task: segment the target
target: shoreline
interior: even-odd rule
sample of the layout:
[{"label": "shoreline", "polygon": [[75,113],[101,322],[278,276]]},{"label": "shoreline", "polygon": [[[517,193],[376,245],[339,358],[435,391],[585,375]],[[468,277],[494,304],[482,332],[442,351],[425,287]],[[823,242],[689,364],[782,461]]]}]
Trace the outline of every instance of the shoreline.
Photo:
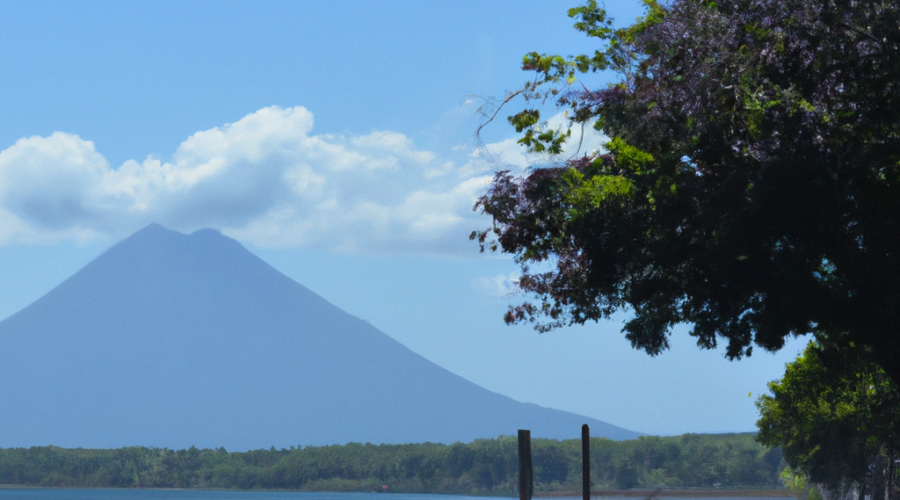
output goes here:
[{"label": "shoreline", "polygon": [[[629,490],[597,490],[591,491],[591,498],[642,498],[647,500],[673,498],[794,498],[795,494],[788,489],[633,489]],[[381,493],[364,491],[333,491],[278,489],[251,489],[205,488],[150,487],[75,486],[58,486],[14,484],[0,484],[0,490],[15,489],[39,489],[112,490],[208,491],[257,492],[333,493]],[[582,496],[580,492],[567,491],[533,493],[533,498],[574,498]],[[465,494],[453,493],[434,493],[390,492],[396,495],[429,495],[470,496]]]}]

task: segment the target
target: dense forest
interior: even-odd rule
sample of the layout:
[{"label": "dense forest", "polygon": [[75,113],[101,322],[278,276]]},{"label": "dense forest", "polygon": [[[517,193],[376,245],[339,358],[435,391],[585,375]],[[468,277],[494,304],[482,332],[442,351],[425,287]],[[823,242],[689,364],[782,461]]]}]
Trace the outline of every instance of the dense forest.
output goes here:
[{"label": "dense forest", "polygon": [[[517,438],[505,436],[495,439],[448,445],[430,443],[398,445],[349,444],[332,446],[228,452],[224,448],[176,450],[139,447],[105,450],[43,447],[0,449],[0,484],[83,487],[159,487],[311,490],[316,491],[381,491],[383,484],[392,492],[448,493],[492,495],[515,495],[517,484]],[[669,437],[646,437],[620,442],[599,438],[591,439],[593,489],[657,488],[780,488],[779,473],[784,467],[779,449],[769,450],[756,443],[752,434],[688,435]],[[536,492],[580,490],[581,444],[579,440],[559,441],[536,439],[532,443]]]}]

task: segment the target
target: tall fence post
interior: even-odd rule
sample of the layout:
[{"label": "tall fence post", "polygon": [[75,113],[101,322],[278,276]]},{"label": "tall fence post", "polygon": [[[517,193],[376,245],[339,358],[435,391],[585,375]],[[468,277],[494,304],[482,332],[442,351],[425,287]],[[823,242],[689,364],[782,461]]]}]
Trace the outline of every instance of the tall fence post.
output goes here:
[{"label": "tall fence post", "polygon": [[530,435],[530,430],[519,430],[518,431],[518,447],[519,469],[519,500],[531,500],[533,495],[533,472],[531,448]]},{"label": "tall fence post", "polygon": [[589,426],[585,423],[582,427],[582,454],[583,496],[583,500],[590,500],[591,492],[591,479],[590,456],[590,443]]}]

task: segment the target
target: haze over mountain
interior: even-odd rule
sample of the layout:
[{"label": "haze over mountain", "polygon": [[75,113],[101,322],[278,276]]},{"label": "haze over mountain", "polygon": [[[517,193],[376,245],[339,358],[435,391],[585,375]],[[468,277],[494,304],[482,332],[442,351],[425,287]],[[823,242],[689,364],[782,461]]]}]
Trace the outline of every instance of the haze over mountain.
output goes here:
[{"label": "haze over mountain", "polygon": [[[576,438],[583,422],[591,425],[592,435],[620,439],[635,438],[638,434],[591,418],[519,402],[480,387],[422,358],[363,320],[351,316],[257,258],[236,241],[209,229],[185,235],[152,224],[113,247],[36,302],[0,323],[0,447],[14,447],[52,444],[67,447],[118,447],[132,445],[176,447],[225,447],[230,450],[360,442],[386,443],[467,441],[530,429],[535,437]],[[403,314],[404,304],[395,304],[396,314]]]}]

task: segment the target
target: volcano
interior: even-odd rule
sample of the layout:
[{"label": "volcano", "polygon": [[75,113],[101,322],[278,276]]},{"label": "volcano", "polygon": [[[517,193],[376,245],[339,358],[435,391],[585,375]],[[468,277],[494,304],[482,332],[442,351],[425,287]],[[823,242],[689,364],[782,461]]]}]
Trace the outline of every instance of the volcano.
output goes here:
[{"label": "volcano", "polygon": [[152,224],[117,244],[40,299],[0,323],[0,447],[52,446],[106,448],[136,445],[176,448],[194,446],[234,450],[357,442],[387,443],[471,441],[530,429],[534,437],[577,438],[583,423],[589,424],[593,435],[626,440],[639,434],[591,418],[516,401],[480,387],[426,360],[368,323],[345,312],[268,265],[236,241],[208,228],[186,235]]}]

